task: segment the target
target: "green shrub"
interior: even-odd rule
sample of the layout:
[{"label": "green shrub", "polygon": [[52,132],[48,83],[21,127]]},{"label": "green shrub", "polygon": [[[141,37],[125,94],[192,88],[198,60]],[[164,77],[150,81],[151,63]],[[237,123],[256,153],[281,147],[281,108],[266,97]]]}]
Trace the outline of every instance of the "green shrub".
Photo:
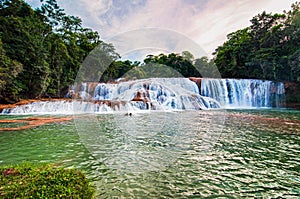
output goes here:
[{"label": "green shrub", "polygon": [[56,167],[53,165],[35,165],[27,163],[24,163],[20,165],[9,166],[5,166],[0,168],[0,198],[10,198],[8,199],[17,198],[68,198],[92,198],[95,191],[94,187],[90,183],[84,174],[75,169],[67,169]]}]

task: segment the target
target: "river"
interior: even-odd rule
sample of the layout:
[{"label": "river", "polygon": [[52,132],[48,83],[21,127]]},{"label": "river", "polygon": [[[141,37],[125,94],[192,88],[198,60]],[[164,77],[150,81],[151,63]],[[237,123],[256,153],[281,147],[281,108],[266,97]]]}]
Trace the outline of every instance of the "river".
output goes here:
[{"label": "river", "polygon": [[[126,116],[122,113],[108,114],[83,114],[75,115],[73,120],[56,123],[51,123],[20,131],[6,131],[0,132],[0,165],[19,163],[23,161],[53,163],[67,168],[72,167],[77,168],[85,172],[97,188],[97,198],[220,198],[239,198],[243,197],[258,198],[296,198],[300,196],[300,111],[284,109],[250,109],[236,110],[166,111],[157,111],[137,112],[130,116]],[[19,119],[31,117],[46,117],[50,115],[28,115],[0,115],[0,119]],[[20,125],[16,123],[0,123],[1,127],[14,127]]]}]

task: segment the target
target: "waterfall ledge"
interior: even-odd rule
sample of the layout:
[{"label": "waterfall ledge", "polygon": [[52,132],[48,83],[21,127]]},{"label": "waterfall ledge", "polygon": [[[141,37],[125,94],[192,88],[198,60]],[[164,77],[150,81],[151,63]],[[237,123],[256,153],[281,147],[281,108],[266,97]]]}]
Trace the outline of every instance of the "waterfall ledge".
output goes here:
[{"label": "waterfall ledge", "polygon": [[224,108],[248,108],[283,107],[285,104],[285,89],[283,83],[264,80],[246,79],[220,79],[198,78],[153,78],[149,79],[144,79],[115,83],[103,83],[87,82],[81,83],[71,86],[67,96],[73,99],[63,100],[50,100],[34,101],[27,104],[14,107],[3,108],[2,114],[12,113],[14,114],[47,113],[63,114],[84,113],[96,113],[119,112],[145,111],[158,110],[162,111],[177,110],[194,110]]}]

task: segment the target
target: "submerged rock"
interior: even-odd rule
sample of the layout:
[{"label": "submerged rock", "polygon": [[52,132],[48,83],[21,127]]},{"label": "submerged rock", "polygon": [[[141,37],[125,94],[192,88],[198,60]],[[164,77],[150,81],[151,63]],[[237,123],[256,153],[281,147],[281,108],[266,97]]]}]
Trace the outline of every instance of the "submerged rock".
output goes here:
[{"label": "submerged rock", "polygon": [[0,131],[15,131],[28,129],[32,128],[46,124],[51,123],[62,122],[69,121],[73,119],[73,117],[65,117],[61,118],[51,117],[33,117],[29,118],[23,119],[18,119],[12,120],[8,119],[0,120],[0,123],[14,123],[21,124],[20,126],[16,127],[14,127],[0,128]]}]

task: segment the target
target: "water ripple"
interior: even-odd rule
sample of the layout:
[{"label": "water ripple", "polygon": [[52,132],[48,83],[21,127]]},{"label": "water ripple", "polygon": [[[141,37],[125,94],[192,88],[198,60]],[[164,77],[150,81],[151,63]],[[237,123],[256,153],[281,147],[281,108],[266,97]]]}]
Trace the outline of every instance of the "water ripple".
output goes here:
[{"label": "water ripple", "polygon": [[[300,137],[299,128],[300,114],[296,112],[268,110],[229,111],[224,113],[220,112],[202,111],[171,113],[160,113],[142,114],[131,117],[104,115],[98,116],[99,128],[93,130],[87,117],[81,119],[86,125],[85,139],[78,133],[71,121],[61,124],[51,124],[19,132],[6,132],[0,133],[0,164],[6,164],[24,161],[35,161],[58,162],[66,167],[75,167],[84,170],[97,187],[97,197],[102,198],[243,198],[300,198]],[[163,125],[157,125],[159,120],[164,120]],[[82,141],[91,143],[87,148]],[[226,121],[218,120],[225,115]],[[156,122],[153,126],[150,122]]]}]

